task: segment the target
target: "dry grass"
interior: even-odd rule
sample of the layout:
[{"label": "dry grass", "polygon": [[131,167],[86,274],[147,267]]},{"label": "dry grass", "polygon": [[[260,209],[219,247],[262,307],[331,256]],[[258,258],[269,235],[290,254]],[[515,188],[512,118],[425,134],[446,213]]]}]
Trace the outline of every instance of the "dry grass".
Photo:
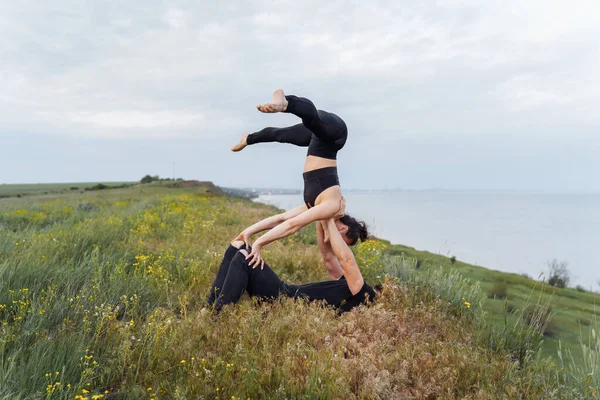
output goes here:
[{"label": "dry grass", "polygon": [[[7,399],[43,398],[194,399],[322,398],[341,399],[460,399],[531,398],[555,389],[555,398],[562,398],[560,388],[552,383],[554,369],[545,364],[529,364],[520,370],[506,350],[486,348],[466,300],[459,300],[456,307],[441,297],[428,295],[417,286],[387,277],[383,294],[372,307],[358,309],[338,317],[331,309],[288,299],[260,305],[246,298],[238,305],[226,307],[218,317],[199,311],[227,244],[245,226],[272,213],[274,209],[246,201],[212,197],[190,190],[158,188],[142,192],[126,190],[87,195],[85,199],[75,194],[43,202],[5,203],[0,219],[0,397]],[[262,253],[281,278],[296,283],[327,279],[317,251],[310,228],[268,247]],[[357,250],[357,257],[370,280],[383,275],[379,244],[370,243]],[[95,207],[85,212],[76,206],[84,200]]]}]

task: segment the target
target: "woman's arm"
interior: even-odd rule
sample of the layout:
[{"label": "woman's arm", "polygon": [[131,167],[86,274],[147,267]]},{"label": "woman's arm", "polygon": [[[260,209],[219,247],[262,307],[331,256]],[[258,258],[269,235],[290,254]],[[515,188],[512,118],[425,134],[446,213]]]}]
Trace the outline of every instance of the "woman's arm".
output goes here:
[{"label": "woman's arm", "polygon": [[343,276],[343,271],[337,258],[333,252],[331,245],[328,240],[326,242],[325,236],[324,225],[327,230],[327,221],[316,221],[316,228],[318,243],[320,249],[326,266],[329,277],[333,280],[336,280]]},{"label": "woman's arm", "polygon": [[255,267],[263,263],[260,254],[260,249],[264,246],[272,242],[292,234],[296,232],[303,227],[315,221],[333,218],[340,209],[340,203],[336,201],[327,201],[309,209],[296,216],[281,223],[262,236],[253,244],[252,251],[247,258],[252,258],[249,264]]},{"label": "woman's arm", "polygon": [[350,290],[353,295],[357,294],[362,288],[364,284],[364,279],[356,262],[354,255],[346,243],[337,229],[334,220],[330,219],[327,225],[329,232],[330,242],[333,252],[339,261]]},{"label": "woman's arm", "polygon": [[302,205],[293,209],[264,219],[248,227],[241,232],[235,240],[243,240],[247,247],[250,246],[248,242],[250,237],[255,234],[274,227],[287,220],[296,216],[300,214],[308,209],[306,205]]}]

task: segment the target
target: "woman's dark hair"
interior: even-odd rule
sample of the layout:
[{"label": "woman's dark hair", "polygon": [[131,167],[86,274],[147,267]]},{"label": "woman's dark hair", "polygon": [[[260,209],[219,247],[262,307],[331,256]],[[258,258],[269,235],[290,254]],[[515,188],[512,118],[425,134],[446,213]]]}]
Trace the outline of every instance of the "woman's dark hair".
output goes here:
[{"label": "woman's dark hair", "polygon": [[354,218],[347,214],[339,220],[340,222],[348,226],[348,230],[345,235],[352,240],[351,246],[355,245],[359,239],[363,242],[367,239],[368,235],[368,231],[366,223],[362,221],[358,221]]}]

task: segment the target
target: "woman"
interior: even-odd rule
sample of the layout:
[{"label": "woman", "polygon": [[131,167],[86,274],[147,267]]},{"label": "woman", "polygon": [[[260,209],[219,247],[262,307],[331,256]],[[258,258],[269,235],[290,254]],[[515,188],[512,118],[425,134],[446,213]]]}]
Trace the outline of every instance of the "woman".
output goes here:
[{"label": "woman", "polygon": [[309,99],[286,94],[280,88],[274,92],[271,103],[257,105],[258,110],[265,113],[287,112],[302,118],[302,123],[286,128],[266,128],[250,135],[244,135],[239,143],[231,149],[238,152],[248,145],[257,143],[274,142],[289,143],[309,148],[304,168],[304,205],[290,211],[287,219],[275,226],[267,233],[259,238],[253,245],[252,251],[248,256],[251,265],[255,267],[262,263],[260,252],[262,247],[274,241],[290,235],[312,222],[343,217],[345,209],[337,172],[337,152],[343,148],[347,138],[347,126],[338,115],[317,109]]},{"label": "woman", "polygon": [[250,296],[265,300],[277,298],[282,295],[294,298],[303,298],[311,301],[320,300],[334,307],[340,312],[345,312],[361,304],[365,304],[375,299],[375,290],[365,282],[357,265],[353,254],[338,231],[334,220],[330,219],[326,224],[329,231],[330,243],[334,252],[338,259],[342,260],[341,265],[343,275],[340,279],[301,285],[294,285],[283,282],[268,265],[263,265],[263,270],[254,269],[246,259],[248,252],[242,248],[244,242],[234,240],[226,251],[206,301],[206,307],[212,307],[218,313],[225,305],[238,302],[246,290]]}]

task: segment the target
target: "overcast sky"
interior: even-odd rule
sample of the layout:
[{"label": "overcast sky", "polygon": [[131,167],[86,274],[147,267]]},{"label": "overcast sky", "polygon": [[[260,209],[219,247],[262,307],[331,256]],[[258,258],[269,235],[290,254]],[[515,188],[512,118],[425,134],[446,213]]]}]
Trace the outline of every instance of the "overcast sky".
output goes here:
[{"label": "overcast sky", "polygon": [[436,188],[600,192],[600,4],[597,0],[545,1],[446,0],[432,1],[211,1],[18,1],[0,0],[0,183],[139,180],[145,173],[213,181],[222,186],[302,187],[301,175],[306,149],[280,144],[256,145],[236,154],[228,150],[244,132],[298,123],[293,115],[260,115],[254,105],[268,101],[274,88],[311,98],[319,108],[337,113],[348,123],[349,139],[338,157],[343,188]]}]

